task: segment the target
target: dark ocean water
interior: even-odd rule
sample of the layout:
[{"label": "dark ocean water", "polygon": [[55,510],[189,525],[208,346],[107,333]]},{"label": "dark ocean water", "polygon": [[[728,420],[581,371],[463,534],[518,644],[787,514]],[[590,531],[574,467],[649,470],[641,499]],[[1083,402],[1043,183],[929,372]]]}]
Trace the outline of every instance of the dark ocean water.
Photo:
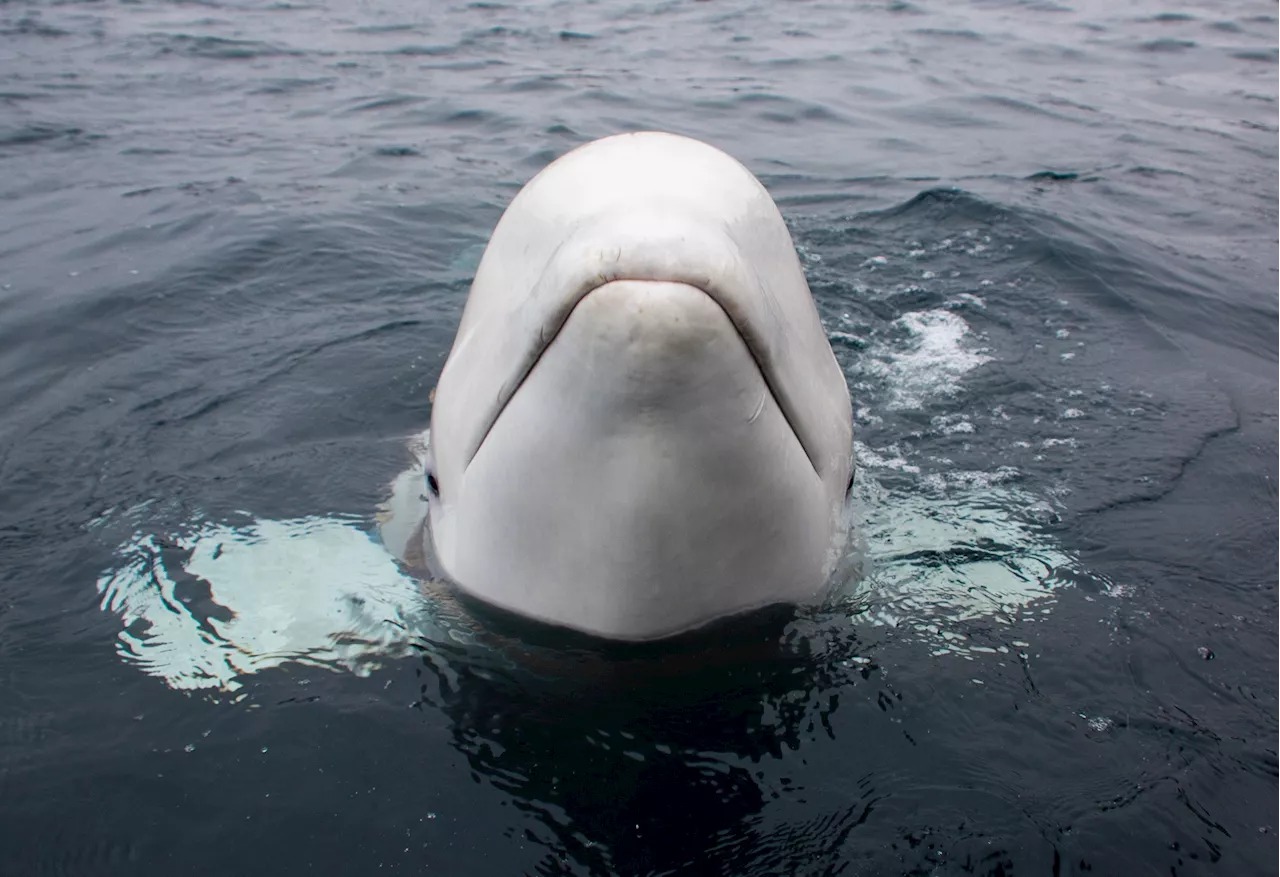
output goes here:
[{"label": "dark ocean water", "polygon": [[[1273,874],[1277,872],[1277,17],[1275,2],[814,2],[518,3],[10,2],[0,13],[0,875],[85,874]],[[730,151],[763,179],[789,221],[856,406],[861,565],[821,608],[656,648],[608,650],[443,606],[405,578],[369,535],[390,481],[410,463],[405,441],[428,423],[432,390],[488,231],[519,186],[554,157],[596,136],[649,127],[694,135]]]}]

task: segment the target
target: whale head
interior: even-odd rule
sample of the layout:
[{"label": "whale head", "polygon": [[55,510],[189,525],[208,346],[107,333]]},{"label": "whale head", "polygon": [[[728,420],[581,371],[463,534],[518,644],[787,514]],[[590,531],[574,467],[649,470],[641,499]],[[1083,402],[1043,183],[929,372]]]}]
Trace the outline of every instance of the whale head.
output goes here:
[{"label": "whale head", "polygon": [[782,217],[764,187],[747,169],[718,149],[685,137],[649,132],[618,135],[584,145],[549,165],[519,192],[497,224],[477,270],[452,349],[436,387],[426,463],[428,553],[440,571],[466,594],[516,614],[610,639],[650,641],[758,607],[813,599],[830,575],[844,536],[844,508],[853,465],[850,399]]}]

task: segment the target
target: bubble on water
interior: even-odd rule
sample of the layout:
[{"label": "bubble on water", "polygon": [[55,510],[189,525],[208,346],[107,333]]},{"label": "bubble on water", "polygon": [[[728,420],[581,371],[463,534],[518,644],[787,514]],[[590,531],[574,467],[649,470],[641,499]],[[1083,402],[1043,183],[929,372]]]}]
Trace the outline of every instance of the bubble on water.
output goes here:
[{"label": "bubble on water", "polygon": [[1086,713],[1078,713],[1079,717],[1085,719],[1088,727],[1095,732],[1105,732],[1114,726],[1114,721],[1108,717],[1102,716],[1089,717]]},{"label": "bubble on water", "polygon": [[855,458],[858,465],[863,468],[905,472],[914,474],[920,472],[920,468],[914,464],[908,463],[898,447],[894,445],[873,449],[860,442],[854,441]]}]

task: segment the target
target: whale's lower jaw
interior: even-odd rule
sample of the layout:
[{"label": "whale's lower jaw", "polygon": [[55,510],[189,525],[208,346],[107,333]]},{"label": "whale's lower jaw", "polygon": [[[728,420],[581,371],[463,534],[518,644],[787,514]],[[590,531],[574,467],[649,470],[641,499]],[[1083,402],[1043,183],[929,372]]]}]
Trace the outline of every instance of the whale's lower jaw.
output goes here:
[{"label": "whale's lower jaw", "polygon": [[580,302],[499,415],[462,477],[431,504],[431,538],[444,572],[466,593],[511,612],[603,637],[626,640],[655,640],[760,606],[808,600],[823,586],[839,514],[738,331],[720,306],[702,290],[677,282],[617,281],[600,286]]}]

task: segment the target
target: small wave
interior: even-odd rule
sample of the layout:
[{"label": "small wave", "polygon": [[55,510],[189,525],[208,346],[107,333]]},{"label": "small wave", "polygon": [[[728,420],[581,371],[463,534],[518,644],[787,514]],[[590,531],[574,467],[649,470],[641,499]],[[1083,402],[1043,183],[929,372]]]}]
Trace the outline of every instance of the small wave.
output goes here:
[{"label": "small wave", "polygon": [[69,31],[43,23],[36,18],[25,17],[6,27],[0,27],[0,36],[9,36],[58,38],[71,35]]},{"label": "small wave", "polygon": [[36,123],[10,128],[0,128],[0,147],[11,146],[22,146],[60,141],[74,143],[93,137],[78,127]]},{"label": "small wave", "polygon": [[1169,38],[1161,38],[1149,41],[1140,44],[1139,48],[1145,52],[1166,53],[1179,52],[1194,48],[1198,45],[1193,41]]},{"label": "small wave", "polygon": [[394,109],[419,104],[428,100],[426,96],[407,94],[389,94],[373,97],[365,97],[343,111],[344,114],[361,113]]},{"label": "small wave", "polygon": [[548,73],[531,76],[497,80],[489,87],[510,93],[529,93],[559,91],[573,91],[573,86],[566,75]]},{"label": "small wave", "polygon": [[921,28],[910,31],[915,35],[927,37],[933,37],[970,42],[986,42],[985,37],[975,31],[966,29]]},{"label": "small wave", "polygon": [[1080,179],[1080,175],[1075,172],[1063,172],[1047,170],[1031,174],[1024,178],[1030,181],[1042,181],[1059,182],[1074,181]]},{"label": "small wave", "polygon": [[457,50],[459,46],[451,44],[410,44],[397,47],[382,54],[386,54],[410,57],[436,57],[453,55]]},{"label": "small wave", "polygon": [[298,51],[264,42],[209,36],[198,36],[186,34],[153,34],[149,39],[161,54],[175,53],[191,57],[224,60],[244,60],[302,54]]},{"label": "small wave", "polygon": [[388,146],[378,147],[375,151],[376,155],[387,157],[409,157],[420,156],[422,153],[417,149],[412,147],[399,145],[392,146]]},{"label": "small wave", "polygon": [[420,26],[416,24],[406,23],[398,23],[396,24],[372,25],[364,25],[347,28],[347,32],[368,35],[373,35],[389,33],[400,33],[417,31]]},{"label": "small wave", "polygon": [[1016,212],[959,188],[951,187],[937,187],[924,190],[906,201],[883,210],[865,213],[860,216],[868,221],[909,217],[923,224],[934,220],[949,225],[959,222],[965,222],[991,225],[1000,220],[1009,220],[1023,224]]},{"label": "small wave", "polygon": [[279,78],[266,80],[259,86],[249,91],[248,94],[278,95],[291,94],[318,88],[322,89],[331,87],[336,80],[332,77],[319,77],[317,78]]},{"label": "small wave", "polygon": [[1278,59],[1280,59],[1280,51],[1276,48],[1267,49],[1245,50],[1232,53],[1232,57],[1239,60],[1276,64]]}]

